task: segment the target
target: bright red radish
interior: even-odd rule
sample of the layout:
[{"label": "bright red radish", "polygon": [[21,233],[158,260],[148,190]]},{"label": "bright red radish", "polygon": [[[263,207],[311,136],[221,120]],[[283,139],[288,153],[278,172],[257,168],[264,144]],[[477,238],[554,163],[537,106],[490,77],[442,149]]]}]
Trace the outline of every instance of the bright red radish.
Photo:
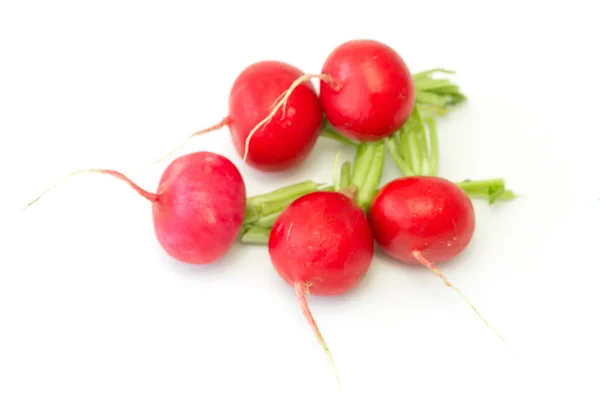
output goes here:
[{"label": "bright red radish", "polygon": [[155,234],[160,244],[169,255],[182,262],[193,264],[205,264],[214,262],[223,256],[231,247],[242,227],[246,204],[246,191],[245,184],[237,167],[226,157],[210,152],[195,152],[177,158],[171,162],[162,175],[156,193],[145,191],[123,174],[116,171],[103,169],[78,171],[72,174],[90,172],[107,174],[127,183],[139,194],[152,202],[152,211]]},{"label": "bright red radish", "polygon": [[322,127],[323,115],[318,96],[312,83],[307,80],[295,85],[292,93],[287,96],[286,104],[273,112],[271,122],[260,122],[271,113],[276,103],[303,73],[297,67],[278,61],[262,61],[253,64],[244,69],[235,80],[229,93],[229,115],[216,125],[192,134],[179,146],[168,154],[153,162],[152,165],[168,157],[180,149],[193,137],[228,126],[237,152],[251,166],[262,171],[281,171],[293,168],[301,164],[310,153],[316,142]]},{"label": "bright red radish", "polygon": [[[285,104],[268,124],[262,125],[256,129],[252,136],[252,142],[248,144],[246,161],[255,168],[267,171],[277,171],[292,168],[303,162],[314,146],[322,126],[322,111],[316,92],[310,80],[299,84],[289,96]],[[273,61],[263,61],[250,66],[239,75],[231,90],[229,102],[229,125],[235,147],[240,156],[244,156],[248,137],[253,129],[269,114],[274,104],[303,73],[299,69],[284,63]]]},{"label": "bright red radish", "polygon": [[303,313],[333,365],[331,354],[315,322],[307,305],[306,294],[326,296],[342,295],[355,287],[367,272],[373,259],[374,241],[371,229],[365,213],[345,194],[329,191],[317,191],[298,198],[283,211],[274,224],[269,237],[268,248],[272,264],[281,277],[294,288]]},{"label": "bright red radish", "polygon": [[328,57],[321,72],[330,76],[341,88],[331,86],[331,82],[321,81],[320,88],[320,100],[327,120],[340,132],[347,137],[361,141],[379,140],[388,136],[403,126],[412,112],[415,100],[415,85],[409,69],[398,53],[385,44],[372,40],[351,40],[337,47]]},{"label": "bright red radish", "polygon": [[369,214],[376,241],[388,254],[405,263],[420,263],[416,253],[434,263],[442,262],[453,258],[466,248],[472,238],[475,227],[475,215],[471,201],[465,192],[455,184],[443,178],[430,176],[424,177],[416,177],[398,178],[385,185],[374,198]]},{"label": "bright red radish", "polygon": [[436,268],[434,264],[452,259],[462,252],[470,243],[475,229],[475,218],[474,209],[469,197],[458,185],[441,177],[429,176],[416,176],[395,179],[384,186],[374,198],[369,213],[369,218],[376,242],[386,253],[404,263],[421,264],[433,272],[449,287],[459,294],[469,305],[487,326],[504,342],[502,336],[494,330],[467,298]]}]

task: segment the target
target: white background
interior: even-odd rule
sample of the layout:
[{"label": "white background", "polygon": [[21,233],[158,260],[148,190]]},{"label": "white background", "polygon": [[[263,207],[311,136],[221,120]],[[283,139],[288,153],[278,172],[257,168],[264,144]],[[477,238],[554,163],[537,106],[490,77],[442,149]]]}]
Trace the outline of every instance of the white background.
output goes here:
[{"label": "white background", "polygon": [[[425,413],[456,409],[463,413],[534,412],[551,407],[574,413],[598,412],[599,326],[600,168],[597,163],[598,60],[594,39],[600,38],[590,2],[476,1],[349,2],[299,1],[144,2],[122,1],[82,2],[3,1],[0,7],[0,164],[2,180],[0,242],[0,413],[201,413],[246,412],[252,407],[264,413],[311,412]],[[473,242],[461,257],[441,266],[447,277],[463,290],[518,353],[516,360],[457,296],[426,270],[404,266],[378,255],[362,285],[346,297],[334,299],[310,298],[310,304],[336,360],[344,389],[341,395],[322,351],[302,317],[291,289],[273,272],[264,246],[236,246],[220,263],[205,267],[185,266],[170,260],[158,245],[152,229],[149,203],[110,177],[80,176],[59,187],[26,212],[19,210],[46,187],[73,169],[98,167],[132,170],[168,151],[193,131],[212,124],[226,115],[229,87],[242,68],[261,59],[279,59],[316,73],[331,50],[345,40],[368,37],[386,42],[402,55],[413,72],[440,66],[453,69],[470,102],[440,124],[441,174],[454,180],[501,177],[523,198],[491,207],[482,201],[475,202],[478,224]],[[230,157],[241,169],[251,195],[304,179],[330,180],[335,143],[322,141],[301,170],[269,176],[244,167],[233,150],[227,129],[194,140],[184,151],[212,150]],[[131,178],[152,191],[166,163]],[[389,161],[385,181],[397,174]]]}]

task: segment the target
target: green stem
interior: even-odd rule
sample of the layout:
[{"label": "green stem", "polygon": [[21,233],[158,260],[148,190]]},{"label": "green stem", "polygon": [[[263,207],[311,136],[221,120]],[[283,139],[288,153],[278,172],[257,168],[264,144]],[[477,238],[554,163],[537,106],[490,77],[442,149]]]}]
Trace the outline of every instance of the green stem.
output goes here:
[{"label": "green stem", "polygon": [[415,135],[417,139],[420,153],[420,158],[421,160],[419,174],[422,175],[431,175],[430,168],[430,152],[427,135],[427,130],[421,111],[417,104],[414,108],[413,112],[416,122],[417,127],[415,131]]},{"label": "green stem", "polygon": [[[517,198],[517,195],[511,190],[505,190],[496,197],[492,202],[499,201],[511,201]],[[469,190],[470,191],[465,191],[471,198],[486,199],[490,202],[490,196],[488,192],[481,192]]]},{"label": "green stem", "polygon": [[452,83],[450,79],[445,78],[437,79],[432,78],[436,74],[454,74],[454,72],[446,69],[434,69],[414,74],[413,77],[415,85],[416,101],[417,106],[421,106],[425,110],[432,113],[433,116],[447,113],[449,108],[454,107],[464,102],[467,98],[461,91],[459,86]]},{"label": "green stem", "polygon": [[247,198],[247,202],[244,221],[245,225],[255,223],[265,217],[281,211],[297,198],[308,193],[321,189],[323,185],[310,180],[291,185],[266,193]]},{"label": "green stem", "polygon": [[273,225],[283,210],[283,209],[261,217],[254,223],[253,222],[253,226],[270,229]]},{"label": "green stem", "polygon": [[353,170],[351,176],[350,184],[360,188],[363,184],[371,167],[371,162],[376,151],[376,147],[375,143],[367,142],[361,142],[357,149],[354,162]]},{"label": "green stem", "polygon": [[505,184],[503,178],[496,178],[498,179],[476,180],[477,181],[467,180],[457,183],[457,185],[463,189],[470,197],[477,198],[487,198],[490,205],[499,200],[508,201],[515,199],[516,195],[513,191],[505,189]]},{"label": "green stem", "polygon": [[421,90],[416,90],[416,100],[419,104],[432,105],[432,106],[445,107],[447,103],[447,99],[444,97],[434,93],[434,92],[423,91]]},{"label": "green stem", "polygon": [[356,203],[365,211],[369,209],[372,201],[375,196],[382,175],[385,157],[385,145],[383,141],[378,141],[368,144],[374,148],[370,163],[370,167],[367,174],[360,187],[358,187],[358,191],[355,198]]},{"label": "green stem", "polygon": [[424,77],[426,78],[418,78],[414,80],[415,89],[425,91],[437,90],[447,88],[451,90],[457,89],[457,86],[452,84],[449,79],[434,79]]},{"label": "green stem", "polygon": [[410,140],[407,138],[410,133],[410,128],[407,127],[410,125],[406,125],[398,131],[393,137],[396,142],[399,155],[400,155],[407,165],[409,169],[415,173],[416,172],[412,163],[412,159],[410,156]]},{"label": "green stem", "polygon": [[408,146],[407,150],[412,170],[418,175],[422,175],[422,161],[423,157],[421,153],[419,138],[419,131],[409,131],[411,132],[404,137],[407,141]]},{"label": "green stem", "polygon": [[347,161],[342,164],[341,170],[340,187],[342,188],[346,188],[350,186],[351,178],[351,166],[352,166],[350,161]]},{"label": "green stem", "polygon": [[335,191],[339,191],[340,190],[341,182],[340,184],[341,178],[341,173],[339,169],[339,160],[341,155],[341,151],[337,151],[337,152],[334,158],[333,167],[333,184]]},{"label": "green stem", "polygon": [[311,180],[301,182],[291,185],[266,193],[250,197],[246,200],[250,204],[256,205],[293,197],[317,190],[323,184],[315,182]]},{"label": "green stem", "polygon": [[415,174],[403,159],[399,151],[398,152],[397,144],[396,140],[392,137],[385,140],[387,145],[388,151],[393,161],[403,176],[407,177],[408,176],[414,176]]},{"label": "green stem", "polygon": [[253,227],[249,227],[241,234],[240,241],[245,244],[268,244],[270,229],[265,228]]},{"label": "green stem", "polygon": [[259,208],[253,204],[247,203],[245,213],[244,220],[244,224],[249,224],[254,222],[259,219],[260,215]]},{"label": "green stem", "polygon": [[420,103],[417,103],[416,107],[417,106],[418,106],[420,110],[428,116],[433,117],[433,118],[445,115],[450,111],[446,108],[435,106],[428,105]]},{"label": "green stem", "polygon": [[439,172],[439,142],[437,130],[436,122],[434,118],[430,116],[426,116],[425,120],[429,134],[429,145],[430,149],[429,166],[429,173],[433,176],[437,176]]},{"label": "green stem", "polygon": [[442,68],[435,68],[426,71],[418,72],[412,75],[414,80],[416,80],[429,77],[434,74],[437,73],[451,74],[455,74],[455,72],[451,70]]},{"label": "green stem", "polygon": [[501,178],[495,178],[497,179],[475,180],[465,180],[457,183],[463,190],[468,191],[487,191],[491,187],[504,186],[504,180]]},{"label": "green stem", "polygon": [[325,121],[323,127],[321,131],[320,136],[336,141],[341,143],[355,146],[359,146],[359,143],[348,138],[344,136],[335,129],[329,122]]},{"label": "green stem", "polygon": [[387,142],[388,151],[397,167],[403,176],[419,175],[437,176],[439,169],[439,143],[435,119],[429,114],[423,111],[419,106],[415,106],[409,119],[402,128],[393,135]]},{"label": "green stem", "polygon": [[342,191],[353,186],[357,189],[354,199],[358,206],[367,212],[376,193],[382,175],[386,151],[385,140],[371,142],[362,142],[357,149],[351,175],[349,164],[342,173],[348,185],[342,187]]},{"label": "green stem", "polygon": [[313,192],[308,190],[307,192],[291,197],[281,199],[272,201],[264,204],[262,204],[260,211],[260,217],[264,217],[283,210],[296,199],[304,195]]}]

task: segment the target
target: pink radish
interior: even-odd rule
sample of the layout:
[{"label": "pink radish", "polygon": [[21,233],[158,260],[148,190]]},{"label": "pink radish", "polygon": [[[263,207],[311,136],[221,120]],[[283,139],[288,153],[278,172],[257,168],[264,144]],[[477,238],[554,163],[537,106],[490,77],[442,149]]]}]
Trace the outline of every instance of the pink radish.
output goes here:
[{"label": "pink radish", "polygon": [[[344,136],[359,141],[374,141],[386,138],[402,127],[409,117],[415,104],[415,83],[407,66],[398,53],[388,46],[380,42],[372,40],[351,40],[337,47],[327,58],[320,74],[307,74],[300,77],[291,85],[286,94],[282,95],[267,117],[261,121],[260,125],[269,124],[277,121],[276,113],[287,106],[294,90],[298,85],[312,78],[320,78],[320,102],[326,118],[333,127]],[[249,141],[254,134],[250,132]]]},{"label": "pink radish", "polygon": [[456,184],[443,178],[434,176],[416,176],[395,179],[382,187],[373,200],[369,213],[369,218],[376,242],[387,254],[402,262],[410,264],[421,264],[433,272],[449,287],[461,296],[488,327],[506,344],[501,335],[495,331],[471,303],[441,272],[434,264],[452,259],[466,249],[472,238],[475,227],[475,219],[474,208],[468,195]]},{"label": "pink radish", "polygon": [[[158,163],[182,148],[192,137],[219,129],[225,126],[229,127],[234,145],[239,155],[251,166],[262,171],[281,171],[291,169],[301,164],[310,153],[315,144],[321,130],[323,117],[319,99],[313,85],[307,80],[295,83],[304,74],[299,69],[289,64],[277,61],[262,61],[253,64],[244,69],[235,80],[229,93],[229,115],[216,125],[192,134],[179,146],[168,154],[155,161],[151,165]],[[285,107],[279,107],[273,112],[272,121],[268,125],[260,122],[271,113],[274,103],[285,94],[292,84],[295,90],[287,96]],[[252,147],[248,144],[252,136]]]},{"label": "pink radish", "polygon": [[[244,181],[237,167],[228,159],[221,155],[209,152],[195,152],[177,158],[171,162],[162,175],[156,193],[149,192],[141,188],[120,172],[105,169],[81,170],[71,174],[67,177],[84,172],[102,173],[107,174],[125,182],[139,194],[151,202],[155,234],[160,244],[169,255],[179,261],[192,264],[206,264],[214,262],[226,254],[236,239],[243,223],[246,203],[246,190]],[[41,196],[29,204],[38,200]]]},{"label": "pink radish", "polygon": [[317,191],[303,196],[294,201],[279,215],[272,228],[268,242],[268,249],[273,266],[282,278],[294,288],[303,313],[333,366],[333,358],[307,305],[306,294],[326,296],[342,295],[353,289],[367,272],[373,259],[374,241],[371,229],[366,215],[351,198],[344,194],[331,191]]}]

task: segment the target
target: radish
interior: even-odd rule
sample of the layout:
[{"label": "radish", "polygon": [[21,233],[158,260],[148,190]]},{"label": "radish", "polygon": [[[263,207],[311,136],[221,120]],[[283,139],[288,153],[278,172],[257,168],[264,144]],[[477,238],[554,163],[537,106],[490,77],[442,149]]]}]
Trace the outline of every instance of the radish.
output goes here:
[{"label": "radish", "polygon": [[[177,158],[171,162],[162,174],[156,193],[149,192],[141,188],[122,173],[112,170],[100,169],[76,171],[68,176],[85,172],[106,174],[125,182],[139,194],[151,202],[154,230],[159,243],[170,256],[179,261],[192,264],[206,264],[214,262],[226,254],[236,239],[243,223],[246,204],[246,190],[244,181],[237,167],[226,157],[210,152],[194,152]],[[27,206],[39,200],[50,188]]]},{"label": "radish", "polygon": [[289,284],[294,287],[302,312],[327,355],[337,375],[331,353],[307,305],[307,294],[323,296],[335,296],[344,294],[353,289],[367,272],[372,262],[374,249],[374,238],[366,214],[347,194],[333,191],[316,191],[300,197],[290,204],[277,218],[270,233],[268,241],[268,249],[271,261],[278,274]]},{"label": "radish", "polygon": [[320,100],[325,116],[334,128],[347,137],[355,140],[366,141],[378,140],[387,137],[400,128],[409,118],[415,102],[415,85],[409,69],[399,54],[387,45],[373,40],[351,40],[337,47],[327,58],[321,72],[328,75],[335,83],[320,81]]},{"label": "radish", "polygon": [[[235,80],[229,93],[229,115],[215,125],[194,133],[174,150],[149,165],[153,165],[167,158],[182,148],[192,137],[216,130],[225,126],[229,127],[235,149],[245,162],[258,170],[275,172],[291,169],[301,164],[310,153],[315,144],[322,126],[322,111],[318,97],[314,87],[310,81],[306,80],[295,83],[304,74],[299,69],[289,64],[277,61],[262,61],[253,64],[244,69]],[[293,91],[286,95],[286,105],[278,108],[272,112],[274,119],[267,125],[260,123],[272,110],[275,102],[284,95],[291,85],[295,85]],[[252,136],[252,147],[248,143]]]},{"label": "radish", "polygon": [[396,179],[384,185],[374,198],[369,213],[369,219],[376,242],[387,254],[400,261],[409,264],[421,264],[438,276],[445,284],[456,292],[464,299],[487,326],[506,344],[501,335],[495,331],[471,303],[439,270],[434,264],[450,260],[458,255],[468,247],[475,229],[475,217],[473,205],[467,194],[459,186],[444,178],[429,176],[414,176]]}]

